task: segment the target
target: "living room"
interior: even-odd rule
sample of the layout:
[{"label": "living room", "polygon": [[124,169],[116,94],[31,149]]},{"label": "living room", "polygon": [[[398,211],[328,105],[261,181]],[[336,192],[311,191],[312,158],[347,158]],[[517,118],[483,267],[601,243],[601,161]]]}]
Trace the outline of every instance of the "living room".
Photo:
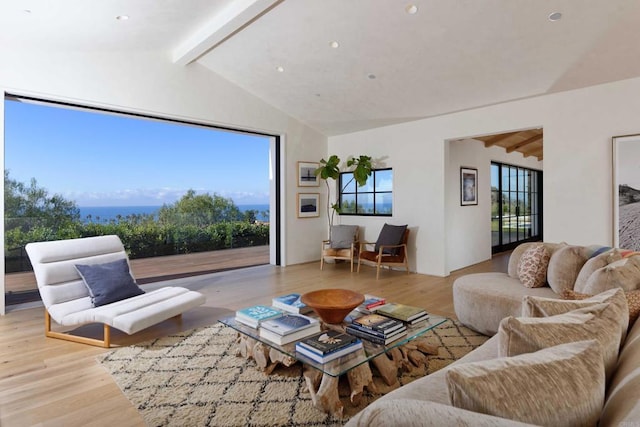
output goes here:
[{"label": "living room", "polygon": [[[490,260],[488,164],[452,163],[450,141],[538,127],[544,129],[544,190],[544,241],[613,245],[613,183],[612,137],[639,133],[640,100],[632,96],[640,92],[640,65],[637,60],[637,8],[613,1],[606,24],[590,35],[591,50],[581,45],[569,66],[553,75],[539,63],[529,65],[533,75],[541,67],[538,84],[527,93],[512,91],[506,82],[501,101],[487,102],[438,114],[426,114],[401,123],[396,115],[392,124],[373,118],[371,128],[325,134],[196,61],[182,66],[170,59],[178,39],[165,46],[138,47],[134,50],[117,49],[93,39],[75,47],[67,40],[56,49],[42,47],[41,40],[16,40],[11,32],[3,29],[0,47],[0,90],[5,93],[211,124],[280,136],[283,145],[281,199],[282,242],[281,265],[287,268],[312,263],[315,272],[320,240],[326,238],[328,226],[325,215],[305,220],[296,217],[296,170],[298,161],[316,161],[334,153],[344,159],[364,153],[394,171],[394,217],[343,217],[341,223],[360,225],[363,240],[375,240],[384,222],[409,225],[412,231],[409,249],[411,272],[443,278],[460,269]],[[481,190],[478,207],[459,206],[458,166],[478,167]],[[2,5],[2,28],[19,25],[36,34],[38,9],[28,12],[15,1]],[[598,44],[603,33],[620,42],[604,54]],[[571,19],[570,9],[580,12],[581,5],[566,4],[565,21],[544,24],[563,24]],[[4,112],[0,106],[0,132],[4,134]],[[9,313],[5,320],[22,319],[15,313]],[[591,74],[578,74],[581,68],[590,68]],[[67,12],[79,4],[69,2]],[[113,10],[104,10],[113,21]],[[473,72],[467,72],[466,77],[473,81]],[[446,80],[439,82],[444,88],[450,84]],[[78,34],[70,31],[69,37],[79,38]],[[4,314],[4,302],[0,302],[0,312]],[[382,73],[374,80],[384,81]],[[53,32],[43,36],[54,38]]]}]

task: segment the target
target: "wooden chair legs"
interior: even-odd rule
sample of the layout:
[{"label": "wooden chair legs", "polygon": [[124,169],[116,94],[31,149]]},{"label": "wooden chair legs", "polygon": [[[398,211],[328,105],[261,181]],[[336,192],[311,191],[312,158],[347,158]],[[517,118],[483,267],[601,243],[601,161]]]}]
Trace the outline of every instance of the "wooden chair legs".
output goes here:
[{"label": "wooden chair legs", "polygon": [[91,338],[77,336],[61,332],[56,332],[51,330],[51,319],[49,313],[45,308],[45,336],[53,338],[65,340],[79,343],[108,348],[110,347],[110,328],[108,324],[104,324],[104,339],[100,340]]}]

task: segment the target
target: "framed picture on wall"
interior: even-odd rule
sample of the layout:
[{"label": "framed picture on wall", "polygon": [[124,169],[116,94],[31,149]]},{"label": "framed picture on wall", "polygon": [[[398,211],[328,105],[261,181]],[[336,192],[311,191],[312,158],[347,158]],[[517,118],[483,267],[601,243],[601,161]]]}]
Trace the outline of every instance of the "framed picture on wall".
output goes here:
[{"label": "framed picture on wall", "polygon": [[298,187],[315,187],[319,186],[319,178],[314,174],[315,170],[319,167],[319,163],[315,162],[310,162],[298,161]]},{"label": "framed picture on wall", "polygon": [[460,167],[460,182],[461,206],[478,205],[478,184],[477,182],[478,172],[476,168]]},{"label": "framed picture on wall", "polygon": [[297,214],[299,218],[319,217],[319,193],[298,193],[297,202]]},{"label": "framed picture on wall", "polygon": [[640,134],[613,137],[613,196],[614,246],[635,251],[640,251],[640,225],[636,222],[640,215]]}]

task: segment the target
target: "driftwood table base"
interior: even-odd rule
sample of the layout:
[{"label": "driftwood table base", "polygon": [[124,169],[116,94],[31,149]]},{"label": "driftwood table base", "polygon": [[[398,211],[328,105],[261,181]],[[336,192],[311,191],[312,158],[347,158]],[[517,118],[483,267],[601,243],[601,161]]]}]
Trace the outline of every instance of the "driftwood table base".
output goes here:
[{"label": "driftwood table base", "polygon": [[[419,338],[404,345],[390,350],[351,370],[346,373],[350,390],[349,400],[356,406],[361,402],[364,389],[374,393],[379,392],[374,382],[370,364],[376,368],[385,384],[394,388],[399,386],[398,373],[428,366],[427,355],[438,355],[438,346],[430,345],[425,339]],[[338,418],[342,418],[344,408],[339,396],[338,388],[339,378],[331,376],[307,365],[303,365],[303,375],[313,403],[317,408]],[[241,357],[254,359],[258,368],[267,374],[271,374],[278,365],[290,366],[297,362],[296,359],[278,351],[244,334],[238,334],[236,355]]]}]

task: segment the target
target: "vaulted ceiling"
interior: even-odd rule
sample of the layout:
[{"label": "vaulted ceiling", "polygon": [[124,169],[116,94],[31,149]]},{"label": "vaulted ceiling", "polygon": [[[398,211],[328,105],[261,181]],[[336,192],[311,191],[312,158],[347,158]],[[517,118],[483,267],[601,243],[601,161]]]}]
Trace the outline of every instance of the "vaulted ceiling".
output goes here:
[{"label": "vaulted ceiling", "polygon": [[[18,49],[36,54],[41,50],[71,52],[116,52],[132,54],[158,50],[166,54],[166,60],[176,67],[205,67],[279,109],[329,136],[509,101],[640,76],[640,2],[627,0],[480,0],[212,0],[120,0],[98,1],[76,0],[3,0],[0,4],[0,49]],[[551,21],[550,14],[560,12],[561,20]]]}]

